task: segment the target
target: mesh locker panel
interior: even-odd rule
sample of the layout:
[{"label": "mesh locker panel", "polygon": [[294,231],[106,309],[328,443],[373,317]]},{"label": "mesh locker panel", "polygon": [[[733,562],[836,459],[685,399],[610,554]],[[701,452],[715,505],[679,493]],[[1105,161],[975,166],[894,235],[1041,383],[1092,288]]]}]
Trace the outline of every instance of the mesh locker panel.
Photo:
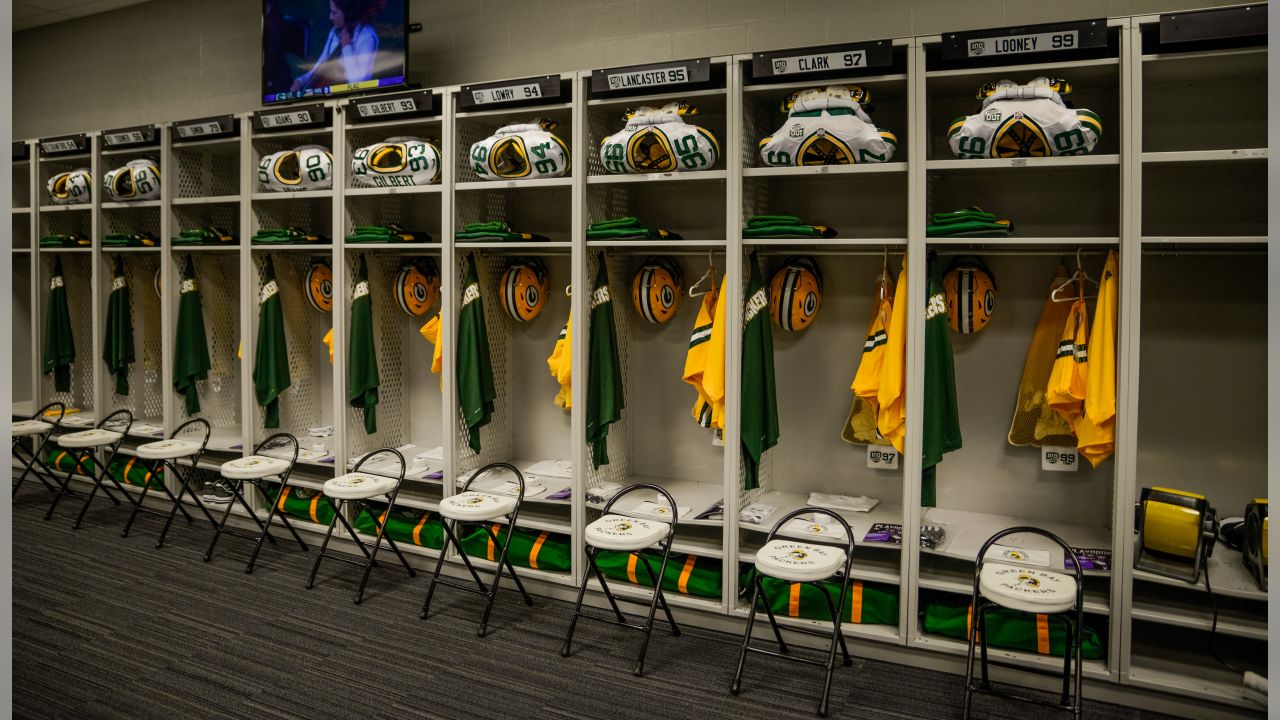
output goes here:
[{"label": "mesh locker panel", "polygon": [[13,163],[12,168],[12,207],[29,207],[31,203],[31,188],[29,175],[30,165],[26,163]]},{"label": "mesh locker panel", "polygon": [[273,227],[286,227],[295,226],[314,234],[328,236],[332,228],[332,201],[328,198],[294,198],[254,202],[253,207],[258,229]]},{"label": "mesh locker panel", "polygon": [[156,240],[161,240],[160,229],[160,207],[141,207],[139,208],[121,208],[106,210],[102,212],[99,230],[102,236],[115,233],[139,234],[143,232],[149,232]]},{"label": "mesh locker panel", "polygon": [[[776,94],[771,92],[759,92],[745,94],[743,105],[743,132],[741,150],[742,167],[760,167],[765,165],[760,160],[759,146],[760,141],[771,135],[782,126],[787,117],[786,113],[780,112]],[[779,93],[784,97],[789,91]]]},{"label": "mesh locker panel", "polygon": [[[489,344],[496,400],[491,422],[481,429],[481,451],[478,455],[472,451],[468,443],[465,423],[459,407],[459,433],[457,437],[458,473],[470,471],[489,463],[512,459],[512,402],[508,369],[513,360],[513,344],[511,340],[510,320],[502,310],[496,290],[506,266],[504,256],[477,253],[475,256]],[[459,309],[461,306],[461,291],[465,290],[465,262],[459,262],[457,284]]]},{"label": "mesh locker panel", "polygon": [[424,195],[360,196],[347,197],[344,233],[350,233],[356,225],[380,225],[394,223],[408,231],[428,232],[434,242],[441,242],[441,204],[438,194]]},{"label": "mesh locker panel", "polygon": [[[125,280],[129,289],[130,311],[134,337],[135,362],[130,364],[128,374],[130,392],[128,396],[116,395],[114,377],[108,372],[105,377],[110,393],[111,409],[128,408],[138,420],[159,420],[163,414],[163,393],[166,385],[162,377],[162,344],[160,300],[154,291],[154,278],[160,264],[159,253],[125,253],[124,262]],[[104,286],[103,309],[107,307],[114,256],[108,252],[104,257]]]},{"label": "mesh locker panel", "polygon": [[217,203],[219,204],[185,205],[173,206],[173,224],[170,229],[175,236],[184,230],[214,226],[228,231],[242,243],[245,239],[239,228],[239,203]]},{"label": "mesh locker panel", "polygon": [[[196,415],[209,421],[213,428],[239,428],[241,423],[241,406],[240,383],[244,371],[241,360],[237,356],[240,340],[239,312],[224,311],[229,308],[238,308],[240,301],[239,260],[237,254],[197,253],[192,256],[201,297],[211,366],[206,380],[196,382],[202,408]],[[181,267],[182,259],[175,256],[175,278]],[[179,413],[184,413],[183,403],[179,401],[176,406]]]},{"label": "mesh locker panel", "polygon": [[[280,396],[280,431],[290,432],[301,437],[311,427],[327,424],[332,419],[330,398],[332,373],[326,347],[320,340],[331,326],[332,316],[315,310],[306,300],[305,275],[315,257],[330,259],[328,255],[318,256],[295,252],[272,253],[284,320],[291,385]],[[266,431],[263,425],[264,413],[259,406],[255,415],[256,437],[261,438],[278,430]],[[248,381],[252,382],[251,368],[247,368]],[[256,342],[256,312],[255,306],[255,332],[251,341]],[[256,297],[260,284],[259,280],[252,296]]]},{"label": "mesh locker panel", "polygon": [[592,186],[587,188],[587,216],[586,221],[588,225],[597,222],[636,214],[633,207],[633,198],[629,189],[624,187],[598,186]]},{"label": "mesh locker panel", "polygon": [[174,148],[176,182],[172,186],[175,190],[175,197],[186,198],[231,195],[238,194],[240,185],[239,172],[239,157],[240,147],[238,143],[227,143],[196,148]]},{"label": "mesh locker panel", "polygon": [[[71,391],[55,393],[52,373],[42,374],[40,399],[42,403],[56,400],[65,403],[68,408],[79,408],[88,414],[94,411],[94,393],[93,364],[101,348],[94,348],[92,325],[92,256],[87,253],[61,253],[67,300],[76,352],[76,360],[71,366]],[[42,316],[40,320],[39,341],[43,345],[47,312],[47,296],[55,257],[49,253],[41,253],[40,299]]]},{"label": "mesh locker panel", "polygon": [[[394,281],[406,257],[366,253],[374,321],[374,338],[379,376],[379,401],[376,407],[377,433],[367,434],[364,428],[364,410],[347,406],[345,413],[348,451],[353,459],[381,447],[397,447],[409,441],[408,376],[404,364],[408,357],[409,329],[405,326],[409,319],[400,309],[394,298]],[[354,278],[358,253],[348,253],[348,278]]]},{"label": "mesh locker panel", "polygon": [[745,227],[747,220],[754,215],[767,214],[771,206],[771,190],[773,186],[767,178],[744,178],[742,184],[742,215],[740,219],[740,226]]},{"label": "mesh locker panel", "polygon": [[588,175],[593,176],[610,174],[604,168],[600,158],[600,150],[602,142],[605,138],[621,129],[626,123],[626,108],[622,106],[611,106],[604,108],[593,108],[588,111],[587,147],[582,150],[587,153],[587,167]]},{"label": "mesh locker panel", "polygon": [[85,211],[49,213],[40,213],[41,237],[57,234],[69,235],[74,233],[86,238],[90,237],[92,230],[91,215],[86,204]]},{"label": "mesh locker panel", "polygon": [[471,191],[455,194],[456,224],[458,229],[469,223],[506,219],[513,206],[513,190],[496,190]]},{"label": "mesh locker panel", "polygon": [[[625,304],[629,301],[631,271],[629,258],[621,255],[605,255],[610,282],[609,287],[614,307],[614,318],[625,398],[630,398],[634,390],[630,368],[630,348],[632,313],[627,311]],[[619,421],[610,427],[607,439],[610,463],[593,470],[589,458],[586,467],[586,487],[594,487],[610,482],[625,485],[632,474],[629,409],[624,408]],[[598,270],[598,255],[593,252],[588,254],[588,266],[586,276],[593,284]],[[581,374],[575,372],[575,382],[587,382],[588,374],[585,368]],[[582,323],[582,332],[588,333],[584,338],[589,338],[589,319]]]},{"label": "mesh locker panel", "polygon": [[12,220],[12,247],[16,249],[21,248],[28,248],[32,247],[30,214],[14,214]]}]

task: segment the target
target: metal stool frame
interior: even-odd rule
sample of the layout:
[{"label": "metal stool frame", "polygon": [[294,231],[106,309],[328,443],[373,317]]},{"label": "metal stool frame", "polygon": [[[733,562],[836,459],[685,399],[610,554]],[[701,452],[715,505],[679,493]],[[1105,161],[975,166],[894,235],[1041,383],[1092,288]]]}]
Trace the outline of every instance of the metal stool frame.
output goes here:
[{"label": "metal stool frame", "polygon": [[[124,422],[125,428],[119,431],[121,435],[115,442],[104,446],[110,448],[105,462],[98,463],[95,447],[75,449],[75,463],[61,482],[45,516],[45,520],[50,520],[56,508],[64,496],[79,496],[68,489],[76,471],[92,479],[93,485],[73,525],[73,529],[79,529],[88,510],[99,489],[118,507],[121,503],[112,493],[106,484],[109,480],[131,504],[138,502],[109,471],[110,466],[118,454],[120,446],[128,434],[133,422],[133,416],[130,410],[122,408],[107,415],[94,427],[107,430],[106,425]],[[97,470],[91,471],[83,465],[86,460],[92,461]],[[119,416],[125,419],[112,421]]]},{"label": "metal stool frame", "polygon": [[[234,479],[223,477],[233,495],[233,501],[229,502],[220,522],[215,523],[213,536],[204,558],[205,563],[209,561],[222,534],[257,541],[245,570],[247,574],[252,573],[264,540],[268,540],[274,545],[276,541],[269,531],[272,520],[275,516],[279,501],[272,501],[265,522],[260,519],[244,497],[243,490],[245,483],[251,484],[265,496],[270,497],[264,486],[270,481],[267,477],[250,479]],[[288,481],[297,461],[299,446],[297,438],[289,433],[275,433],[256,445],[252,454],[257,455],[277,439],[282,439],[293,446],[293,454],[287,469],[278,476],[279,480],[282,495],[288,486]],[[227,528],[228,520],[237,501],[259,528],[259,534],[255,536]],[[284,514],[280,513],[280,519],[304,552],[310,549]]]},{"label": "metal stool frame", "polygon": [[[159,550],[163,545],[168,531],[177,514],[180,510],[189,525],[194,521],[192,517],[181,504],[181,498],[189,490],[189,483],[195,474],[198,464],[206,449],[211,433],[211,424],[205,418],[193,418],[180,425],[170,434],[169,439],[174,439],[187,428],[198,425],[203,426],[203,436],[198,450],[192,454],[181,458],[149,460],[143,461],[148,471],[154,477],[158,477],[161,471],[171,471],[180,484],[180,489],[177,497],[170,491],[166,483],[161,483],[160,488],[172,503],[172,507],[167,513],[158,509],[145,508],[143,504],[150,489],[150,482],[146,483],[130,517],[121,533],[121,537],[127,537],[139,512],[144,512],[166,518],[155,547]],[[192,496],[197,506],[212,523],[216,524],[212,516],[200,501],[198,494],[192,491]],[[191,469],[185,474],[176,461],[190,459]]]},{"label": "metal stool frame", "polygon": [[[14,485],[12,493],[15,498],[28,474],[33,474],[52,493],[57,493],[57,475],[44,461],[41,454],[55,431],[60,429],[66,410],[65,404],[59,401],[54,401],[42,406],[29,420],[43,420],[47,412],[58,409],[57,419],[47,423],[49,428],[38,436],[12,437],[12,456],[23,462],[24,470]],[[33,437],[33,451],[28,451],[22,443],[25,437]],[[20,452],[29,454],[28,458],[23,458]],[[33,472],[35,464],[40,469]],[[34,441],[36,437],[40,438],[38,444]]]},{"label": "metal stool frame", "polygon": [[[1078,558],[1070,546],[1058,536],[1043,529],[1027,526],[1020,526],[1003,530],[990,537],[980,549],[976,560],[971,605],[973,619],[968,634],[963,718],[968,719],[973,693],[982,693],[1068,711],[1078,720],[1082,715],[1082,681],[1081,634],[1083,626],[1083,572]],[[980,590],[980,578],[986,555],[990,547],[1007,536],[1020,533],[1034,534],[1047,538],[1062,548],[1065,557],[1073,563],[1076,592],[1074,607],[1064,612],[1043,614],[1062,618],[1068,625],[1068,647],[1064,649],[1063,685],[1059,701],[1055,703],[1041,699],[998,690],[989,681],[989,665],[1045,674],[1041,668],[1029,668],[1006,662],[989,661],[985,623],[986,615],[990,609],[1003,606],[983,597]],[[980,646],[981,662],[981,678],[976,684],[973,678],[975,646]]]},{"label": "metal stool frame", "polygon": [[[515,475],[519,486],[519,491],[514,509],[508,516],[508,531],[506,541],[500,543],[487,522],[480,523],[495,546],[501,547],[493,580],[489,586],[482,581],[476,569],[463,549],[455,531],[458,521],[443,516],[442,521],[445,537],[420,615],[424,620],[428,615],[432,598],[437,586],[443,584],[458,589],[485,595],[487,601],[478,632],[478,637],[484,637],[505,567],[523,597],[526,605],[533,606],[533,600],[526,591],[508,557],[508,551],[517,523],[525,492],[525,481],[521,471],[509,463],[500,462],[489,464],[474,472],[458,493],[466,493],[474,481],[492,470],[505,469]],[[457,583],[440,576],[451,543],[457,549],[461,560],[476,583],[476,587]]]},{"label": "metal stool frame", "polygon": [[[587,542],[585,549],[588,567],[580,586],[577,599],[561,652],[561,656],[568,657],[571,653],[571,645],[578,619],[583,618],[642,631],[643,638],[633,673],[637,676],[643,676],[644,663],[651,636],[657,608],[662,607],[674,636],[679,637],[681,633],[666,601],[662,585],[675,534],[678,511],[673,495],[657,484],[641,483],[623,488],[608,501],[602,510],[601,517],[607,516],[617,501],[628,494],[643,490],[652,490],[664,497],[673,513],[665,540],[658,543],[662,551],[662,559],[659,570],[655,573],[648,558],[644,557],[643,550],[632,551],[653,582],[654,593],[648,603],[648,614],[644,624],[632,624],[627,622],[618,605],[618,600],[639,605],[646,604],[642,600],[614,596],[605,577],[596,563],[596,555],[600,550]],[[614,614],[614,618],[593,615],[582,612],[582,605],[592,574],[597,577]]]},{"label": "metal stool frame", "polygon": [[[849,667],[852,662],[842,630],[840,615],[848,596],[853,555],[856,545],[851,527],[843,517],[834,511],[818,507],[808,506],[792,511],[776,522],[766,537],[765,544],[774,540],[783,526],[792,519],[805,514],[822,515],[835,519],[845,532],[845,542],[841,543],[820,538],[805,538],[802,542],[845,549],[846,554],[839,598],[835,605],[821,580],[806,582],[817,588],[826,602],[832,626],[829,634],[816,628],[800,627],[787,628],[792,632],[830,638],[830,644],[825,662],[791,654],[770,605],[761,579],[764,574],[757,566],[753,575],[750,609],[737,667],[731,687],[731,694],[739,695],[747,654],[753,652],[798,662],[825,667],[825,677],[818,713],[822,717],[827,716],[837,646],[842,653],[844,665]],[[754,647],[750,643],[759,605],[763,605],[778,646],[777,651]]]},{"label": "metal stool frame", "polygon": [[[384,538],[395,553],[411,577],[415,577],[416,573],[391,537],[385,535],[386,520],[381,522],[370,497],[354,500],[334,499],[325,493],[325,498],[334,511],[334,515],[330,522],[306,586],[308,590],[312,589],[322,560],[327,558],[363,567],[364,571],[355,599],[355,604],[360,604],[372,569],[377,563],[376,558]],[[347,502],[354,502],[370,515],[376,527],[376,539],[371,553],[342,513]],[[403,454],[393,448],[385,447],[367,454],[357,462],[351,472],[357,472],[369,460],[383,453],[392,453],[399,462],[400,468],[395,488],[387,495],[388,501],[384,517],[389,519],[394,509],[399,490],[405,478],[407,464]],[[327,554],[327,548],[335,526],[339,521],[364,555],[363,560],[342,555]]]}]

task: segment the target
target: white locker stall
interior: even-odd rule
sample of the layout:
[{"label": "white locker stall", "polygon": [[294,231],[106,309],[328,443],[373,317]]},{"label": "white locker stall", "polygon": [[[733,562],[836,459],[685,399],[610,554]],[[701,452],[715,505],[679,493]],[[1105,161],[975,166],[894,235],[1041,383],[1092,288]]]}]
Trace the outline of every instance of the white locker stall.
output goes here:
[{"label": "white locker stall", "polygon": [[15,141],[13,145],[12,166],[12,232],[11,236],[13,283],[12,289],[13,357],[11,379],[13,414],[17,416],[27,416],[39,409],[35,396],[39,370],[40,356],[35,342],[34,311],[34,293],[38,284],[34,276],[36,244],[34,237],[36,217],[33,198],[35,163],[33,159],[36,146],[30,141]]}]

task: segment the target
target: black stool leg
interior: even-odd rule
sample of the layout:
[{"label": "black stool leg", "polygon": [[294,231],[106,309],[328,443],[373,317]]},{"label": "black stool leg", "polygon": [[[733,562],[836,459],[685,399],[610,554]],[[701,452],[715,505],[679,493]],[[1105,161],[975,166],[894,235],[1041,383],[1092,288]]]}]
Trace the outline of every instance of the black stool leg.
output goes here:
[{"label": "black stool leg", "polygon": [[679,635],[679,630],[663,597],[662,580],[665,576],[665,569],[669,555],[669,551],[665,551],[660,570],[655,574],[648,559],[640,552],[637,557],[643,565],[653,583],[654,591],[644,628],[639,655],[633,672],[638,677],[643,675],[644,660],[650,640],[657,608],[661,604],[671,625],[674,635]]},{"label": "black stool leg", "polygon": [[[142,511],[145,500],[150,489],[151,483],[151,479],[145,479],[142,491],[124,527],[121,532],[121,537],[127,537],[129,532],[139,513]],[[159,478],[159,470],[164,464],[163,460],[150,463],[144,463],[144,467],[147,471],[151,478]]]},{"label": "black stool leg", "polygon": [[173,498],[174,506],[167,517],[158,537],[156,546],[157,550],[162,547],[172,523],[180,508],[187,517],[189,523],[194,521],[181,506],[181,502],[184,495],[190,492],[194,502],[202,514],[208,519],[212,526],[217,527],[218,523],[202,502],[198,494],[189,485],[196,470],[194,463],[191,471],[185,474],[179,473],[175,464],[174,468],[175,474],[179,481],[180,487],[178,495]]},{"label": "black stool leg", "polygon": [[763,601],[763,606],[768,620],[781,654],[785,655],[789,653],[789,648],[781,632],[781,629],[773,612],[764,587],[761,574],[757,571],[754,580]]},{"label": "black stool leg", "polygon": [[981,687],[984,689],[990,689],[988,646],[986,628],[986,617],[989,606],[985,605],[976,613],[975,620],[978,629],[982,676],[981,679]]},{"label": "black stool leg", "polygon": [[[362,600],[372,568],[376,563],[376,558],[385,535],[386,521],[379,521],[379,515],[375,513],[361,501],[360,505],[366,509],[373,520],[377,529],[374,547],[364,571],[355,601],[356,604],[360,604]],[[385,538],[408,572],[411,577],[417,575],[413,569],[390,537],[386,536]],[[386,512],[389,520],[395,502],[395,496],[391,495]],[[364,545],[352,529],[351,534],[358,544]]]},{"label": "black stool leg", "polygon": [[825,667],[825,676],[823,689],[818,712],[819,716],[824,717],[828,716],[830,690],[832,682],[837,646],[844,651],[844,658],[846,666],[852,663],[844,643],[839,612],[844,606],[844,601],[847,596],[849,579],[847,566],[846,572],[843,579],[838,603],[834,607],[828,593],[822,588],[822,594],[825,599],[833,625],[833,631]]},{"label": "black stool leg", "polygon": [[234,504],[238,500],[250,511],[250,515],[256,519],[248,505],[244,500],[241,494],[243,483],[241,480],[233,480],[231,490],[233,494],[233,500],[227,504],[220,522],[214,523],[214,532],[204,557],[205,562],[210,561],[215,548],[228,521]]},{"label": "black stool leg", "polygon": [[585,554],[588,560],[588,567],[580,584],[579,590],[565,639],[561,651],[562,657],[568,657],[571,652],[571,645],[577,622],[581,614],[581,609],[587,587],[595,567],[593,559],[593,547],[587,546],[585,550]]},{"label": "black stool leg", "polygon": [[340,509],[341,503],[335,506],[326,494],[325,498],[334,508],[334,515],[329,524],[323,541],[310,574],[306,587],[308,590],[313,589],[316,576],[321,563],[337,522]]},{"label": "black stool leg", "polygon": [[[977,640],[977,620],[975,616],[970,624],[967,635],[966,671],[962,715],[962,720],[968,720],[973,692],[973,683],[975,652]],[[976,615],[977,601],[975,597],[969,610],[972,614]]]},{"label": "black stool leg", "polygon": [[[246,574],[252,574],[264,540],[269,534],[272,519],[276,516],[279,503],[279,496],[270,503],[270,510],[260,533],[245,569]],[[290,531],[305,551],[306,546],[286,519],[281,515],[285,525]],[[283,478],[279,492],[283,494],[287,487],[287,480]]]},{"label": "black stool leg", "polygon": [[[500,586],[501,579],[505,568],[509,568],[513,579],[524,596],[527,604],[532,605],[532,600],[525,592],[507,558],[508,549],[514,534],[514,526],[509,526],[506,541],[502,544],[494,578],[488,592],[488,598],[478,633],[478,637],[484,637],[487,632],[487,628]],[[487,524],[483,526],[496,545],[497,539],[491,528]]]},{"label": "black stool leg", "polygon": [[[40,455],[44,450],[47,445],[50,435],[44,435],[40,445],[32,457],[33,465],[31,469],[34,475],[51,493],[58,493],[57,480],[57,473],[44,462]],[[18,488],[15,488],[15,495]],[[38,471],[34,466],[38,466]]]},{"label": "black stool leg", "polygon": [[57,492],[46,513],[44,519],[50,520],[57,506],[63,497],[70,495],[69,487],[75,472],[81,468],[81,460],[83,456],[87,455],[87,451],[82,451],[75,456],[72,468],[68,470],[65,477],[61,482]]},{"label": "black stool leg", "polygon": [[429,609],[445,560],[448,551],[451,545],[457,546],[461,554],[461,548],[454,536],[452,528],[454,521],[446,518],[442,523],[444,534],[444,539],[420,614],[421,619],[428,618]]},{"label": "black stool leg", "polygon": [[757,601],[763,599],[767,609],[768,605],[767,597],[763,597],[763,591],[759,579],[759,573],[756,571],[750,599],[750,607],[743,639],[741,645],[739,658],[733,681],[730,690],[732,695],[738,695],[740,691],[743,672],[757,612]]},{"label": "black stool leg", "polygon": [[1072,624],[1070,620],[1066,620],[1067,630],[1065,641],[1067,646],[1064,649],[1064,661],[1062,685],[1060,704],[1066,707],[1070,701],[1070,692],[1072,676],[1072,655],[1073,651],[1072,644]]},{"label": "black stool leg", "polygon": [[[817,582],[809,583],[820,591],[821,591],[826,603],[830,618],[839,626],[840,624],[839,613],[832,601],[829,594],[821,583]],[[843,656],[843,661],[845,666],[852,666],[852,659],[848,651],[846,642],[841,631],[837,635],[839,642],[839,646]],[[844,606],[841,599],[839,606],[842,610]],[[845,589],[842,587],[842,595]]]}]

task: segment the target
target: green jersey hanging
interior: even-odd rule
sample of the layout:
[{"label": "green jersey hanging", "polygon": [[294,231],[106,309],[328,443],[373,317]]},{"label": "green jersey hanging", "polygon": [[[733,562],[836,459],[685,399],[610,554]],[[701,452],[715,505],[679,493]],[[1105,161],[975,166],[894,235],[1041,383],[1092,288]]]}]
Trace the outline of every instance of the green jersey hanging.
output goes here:
[{"label": "green jersey hanging", "polygon": [[272,260],[269,254],[264,258],[260,286],[258,331],[253,376],[256,400],[264,409],[264,428],[276,428],[280,426],[279,395],[291,385],[285,328],[282,306]]},{"label": "green jersey hanging", "polygon": [[469,445],[473,452],[479,453],[481,448],[480,430],[492,420],[496,395],[483,305],[474,258],[468,255],[465,261],[466,272],[459,317],[457,345],[457,387],[464,423],[467,428]]},{"label": "green jersey hanging", "polygon": [[207,344],[207,335],[202,312],[202,301],[191,256],[187,255],[184,260],[179,290],[179,305],[175,344],[173,385],[176,392],[183,396],[186,415],[192,416],[200,411],[200,406],[197,382],[206,379],[211,365]]},{"label": "green jersey hanging", "polygon": [[115,377],[115,394],[125,396],[129,395],[129,367],[135,360],[134,341],[129,292],[124,269],[123,256],[115,255],[107,311],[103,359],[108,369]]},{"label": "green jersey hanging", "polygon": [[348,398],[352,408],[364,408],[364,425],[366,433],[376,433],[375,408],[379,400],[378,390],[380,381],[376,355],[373,324],[372,304],[365,256],[361,255],[355,272],[351,311],[348,377]]},{"label": "green jersey hanging", "polygon": [[591,448],[592,465],[596,468],[609,463],[607,440],[610,425],[620,420],[625,404],[623,381],[618,353],[616,333],[606,260],[603,253],[599,253],[597,274],[590,301],[590,309],[586,436]]},{"label": "green jersey hanging", "polygon": [[776,401],[773,352],[768,293],[763,282],[756,253],[748,256],[749,276],[745,297],[743,320],[741,439],[745,472],[744,484],[746,489],[753,489],[759,486],[759,465],[765,452],[776,445],[779,438],[779,424]]},{"label": "green jersey hanging", "polygon": [[71,365],[75,360],[75,348],[65,286],[61,257],[55,257],[46,312],[46,321],[43,354],[43,374],[53,373],[54,379],[54,387],[56,392],[69,392],[71,388]]},{"label": "green jersey hanging", "polygon": [[930,253],[927,260],[927,293],[925,331],[925,343],[923,439],[923,469],[921,493],[921,506],[932,507],[936,505],[936,466],[942,459],[943,454],[959,449],[963,445],[957,406],[954,366],[945,293],[941,279],[941,262],[936,253]]}]

